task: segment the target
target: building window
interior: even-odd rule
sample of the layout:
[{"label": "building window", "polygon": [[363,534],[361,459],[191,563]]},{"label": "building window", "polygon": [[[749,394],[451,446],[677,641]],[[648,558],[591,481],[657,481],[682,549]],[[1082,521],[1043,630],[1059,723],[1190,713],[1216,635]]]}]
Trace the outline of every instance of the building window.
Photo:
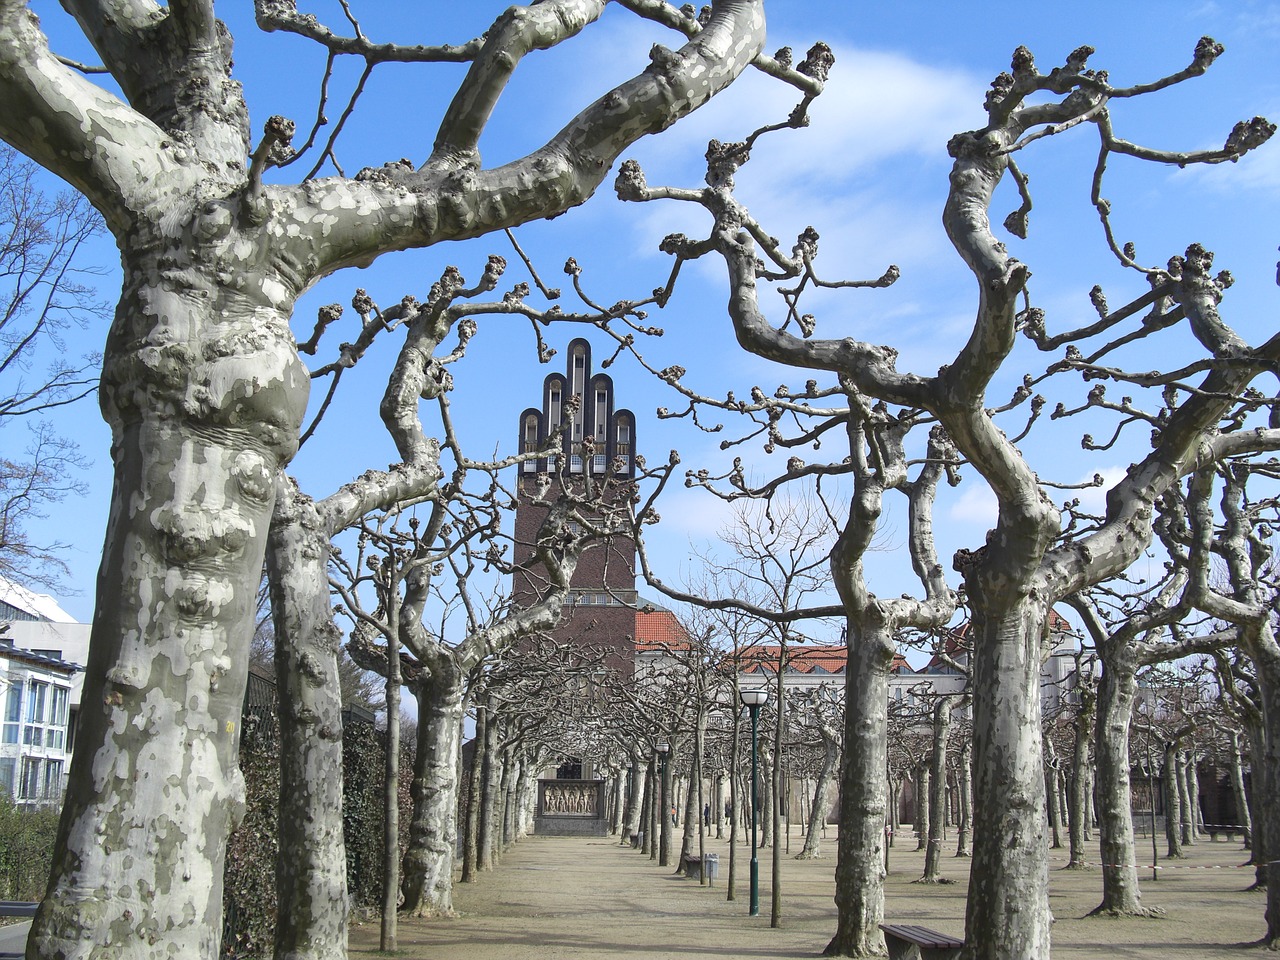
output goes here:
[{"label": "building window", "polygon": [[60,797],[62,790],[62,774],[63,760],[49,760],[44,763],[44,778],[42,800],[55,800]]},{"label": "building window", "polygon": [[[536,416],[526,417],[524,432],[523,447],[522,452],[528,454],[538,450],[538,424]],[[529,460],[524,463],[523,468],[524,472],[535,472],[537,468],[537,460]]]},{"label": "building window", "polygon": [[562,396],[560,385],[556,384],[551,387],[549,398],[549,421],[548,426],[549,430],[557,428],[561,425],[562,411],[561,412]]},{"label": "building window", "polygon": [[16,764],[16,758],[10,757],[0,758],[0,795],[10,798],[14,796],[14,780]]},{"label": "building window", "polygon": [[599,387],[596,391],[594,434],[602,448],[607,439],[608,401],[608,394],[606,390]]},{"label": "building window", "polygon": [[4,714],[3,732],[0,741],[11,744],[19,743],[19,732],[21,716],[21,707],[23,684],[21,680],[13,680],[8,690]]},{"label": "building window", "polygon": [[39,799],[40,777],[40,760],[24,756],[21,760],[21,772],[17,799],[31,801]]},{"label": "building window", "polygon": [[27,702],[26,721],[30,724],[43,724],[45,720],[46,702],[49,686],[47,682],[32,680],[29,686]]}]

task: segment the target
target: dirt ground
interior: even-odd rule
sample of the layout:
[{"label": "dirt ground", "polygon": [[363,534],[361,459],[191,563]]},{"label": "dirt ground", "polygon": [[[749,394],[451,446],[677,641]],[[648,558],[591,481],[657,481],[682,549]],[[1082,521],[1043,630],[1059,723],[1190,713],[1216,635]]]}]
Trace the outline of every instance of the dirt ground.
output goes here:
[{"label": "dirt ground", "polygon": [[[573,960],[608,957],[638,959],[702,956],[817,958],[834,930],[833,882],[835,830],[831,827],[822,859],[802,861],[783,856],[781,927],[770,928],[771,850],[760,851],[761,917],[748,917],[748,847],[739,846],[735,901],[726,901],[727,842],[710,840],[707,851],[720,854],[721,877],[710,887],[677,876],[614,838],[527,838],[510,848],[495,871],[483,875],[479,883],[455,886],[455,904],[462,915],[452,920],[400,921],[398,956],[458,960]],[[1245,858],[1240,843],[1221,840],[1189,846],[1190,856],[1160,871],[1159,882],[1149,882],[1150,870],[1142,871],[1144,903],[1166,909],[1164,919],[1087,918],[1098,901],[1101,881],[1098,869],[1066,870],[1060,851],[1053,851],[1051,893],[1054,914],[1053,955],[1056,960],[1147,958],[1224,958],[1259,952],[1253,942],[1264,933],[1264,895],[1248,891],[1253,870],[1238,868]],[[912,884],[922,871],[922,857],[912,841],[891,848],[886,913],[889,922],[917,923],[962,936],[968,861],[945,857],[944,874],[955,883],[939,885]],[[350,937],[352,957],[377,955],[379,930],[375,922],[354,928]],[[793,855],[802,843],[792,836]]]}]

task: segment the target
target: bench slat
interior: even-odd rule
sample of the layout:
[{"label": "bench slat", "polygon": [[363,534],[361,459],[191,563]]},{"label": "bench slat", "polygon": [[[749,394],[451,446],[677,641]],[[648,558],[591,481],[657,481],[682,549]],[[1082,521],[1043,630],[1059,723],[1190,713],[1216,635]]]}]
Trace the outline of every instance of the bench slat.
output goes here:
[{"label": "bench slat", "polygon": [[936,949],[958,949],[964,946],[964,941],[919,925],[897,924],[880,924],[882,931],[899,939],[918,946]]}]

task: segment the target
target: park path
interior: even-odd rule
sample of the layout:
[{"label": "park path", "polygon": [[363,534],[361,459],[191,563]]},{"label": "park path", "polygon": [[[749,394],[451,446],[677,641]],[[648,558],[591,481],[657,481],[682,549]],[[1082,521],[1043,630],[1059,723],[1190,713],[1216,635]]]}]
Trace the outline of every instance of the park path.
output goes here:
[{"label": "park path", "polygon": [[[455,920],[400,921],[400,956],[412,960],[659,960],[666,958],[728,957],[819,958],[834,929],[833,879],[836,832],[831,828],[822,859],[805,861],[783,858],[783,926],[769,927],[771,850],[761,850],[761,917],[748,918],[747,876],[749,851],[740,846],[737,900],[725,901],[726,842],[712,840],[707,849],[720,855],[723,874],[712,888],[679,877],[612,838],[525,838],[508,850],[495,872],[483,874],[479,883],[455,886],[455,902],[462,915]],[[1053,960],[1222,960],[1261,953],[1247,944],[1264,933],[1264,896],[1248,890],[1253,870],[1238,868],[1245,856],[1239,843],[1217,842],[1191,846],[1189,859],[1166,865],[1157,884],[1143,880],[1144,902],[1167,909],[1164,920],[1087,917],[1099,898],[1101,877],[1096,869],[1064,870],[1062,851],[1051,851],[1051,902],[1056,920],[1053,932]],[[945,856],[942,871],[950,883],[923,886],[911,882],[921,874],[923,859],[913,839],[905,838],[890,851],[886,915],[892,922],[917,923],[957,936],[963,933],[968,861]],[[352,958],[374,957],[378,943],[377,921],[353,928],[350,940]],[[802,842],[793,835],[792,852],[798,852]]]},{"label": "park path", "polygon": [[[482,960],[580,960],[604,958],[679,958],[703,956],[795,958],[817,957],[829,936],[834,907],[830,899],[832,860],[820,861],[817,869],[789,870],[794,876],[788,887],[798,899],[785,927],[769,928],[769,862],[762,860],[761,917],[748,917],[747,875],[749,852],[740,845],[736,901],[726,901],[727,843],[711,841],[707,849],[721,856],[721,875],[711,887],[677,876],[639,852],[619,845],[616,838],[566,838],[527,837],[509,849],[495,872],[483,875],[479,883],[455,886],[455,903],[462,915],[455,920],[400,921],[401,956]],[[352,930],[351,957],[373,956],[378,943],[377,921]]]}]

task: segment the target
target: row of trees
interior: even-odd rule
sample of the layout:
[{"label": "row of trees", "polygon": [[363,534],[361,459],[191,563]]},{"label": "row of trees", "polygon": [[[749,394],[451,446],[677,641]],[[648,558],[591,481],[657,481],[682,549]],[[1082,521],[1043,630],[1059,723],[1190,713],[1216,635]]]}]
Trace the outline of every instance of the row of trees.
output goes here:
[{"label": "row of trees", "polygon": [[[1236,160],[1275,131],[1261,118],[1237,124],[1220,149],[1164,152],[1118,136],[1112,110],[1204,74],[1223,50],[1206,37],[1184,70],[1126,88],[1087,66],[1087,46],[1045,73],[1021,47],[987,94],[985,127],[955,135],[944,229],[978,286],[972,332],[936,375],[897,371],[897,350],[860,340],[834,293],[894,284],[894,266],[872,281],[833,281],[818,274],[816,230],[786,250],[736,197],[734,184],[759,137],[803,124],[833,60],[821,44],[793,69],[790,52],[763,57],[763,3],[723,0],[701,15],[645,0],[618,4],[691,39],[677,50],[654,46],[647,68],[585,109],[539,149],[503,167],[483,168],[477,147],[496,101],[525,54],[555,46],[591,26],[607,5],[560,0],[511,10],[470,43],[437,47],[372,43],[355,22],[347,37],[282,2],[257,2],[259,24],[319,43],[330,60],[468,63],[425,159],[317,179],[338,137],[307,137],[317,163],[300,182],[287,184],[293,123],[273,116],[254,145],[242,92],[231,76],[230,37],[208,2],[103,8],[90,0],[70,5],[115,87],[102,87],[53,51],[23,2],[0,3],[0,136],[88,196],[120,244],[125,284],[104,353],[101,404],[113,431],[115,480],[81,726],[49,892],[33,929],[33,955],[214,955],[219,931],[222,851],[242,804],[236,733],[262,561],[270,574],[282,718],[278,956],[341,956],[348,898],[337,790],[341,728],[329,562],[334,537],[353,527],[366,534],[339,580],[360,647],[385,649],[391,745],[386,779],[394,784],[402,644],[432,673],[452,674],[436,710],[454,730],[471,641],[492,650],[556,621],[580,550],[623,529],[599,504],[625,504],[643,527],[674,471],[674,458],[608,497],[592,487],[542,490],[549,516],[536,541],[502,554],[489,505],[505,499],[498,476],[525,455],[473,462],[450,425],[450,365],[465,355],[473,313],[512,313],[540,326],[565,314],[527,309],[520,286],[482,309],[471,302],[497,288],[503,265],[492,259],[474,288],[452,269],[423,297],[383,310],[358,292],[359,332],[316,371],[304,365],[340,312],[326,307],[309,340],[288,327],[297,297],[318,278],[393,250],[473,237],[562,212],[589,196],[628,145],[698,107],[752,64],[798,88],[801,104],[784,122],[709,148],[705,188],[650,187],[636,163],[623,163],[616,186],[624,201],[694,203],[711,217],[708,236],[663,241],[677,262],[666,289],[580,315],[634,353],[648,303],[668,304],[684,262],[712,257],[728,271],[731,333],[752,354],[825,379],[773,391],[686,387],[683,365],[652,368],[701,417],[747,418],[743,432],[790,456],[775,477],[758,482],[745,467],[693,469],[687,481],[728,498],[777,499],[795,480],[844,481],[842,507],[826,509],[829,560],[796,561],[800,574],[825,561],[839,601],[814,605],[799,595],[711,598],[710,608],[765,620],[784,650],[807,618],[840,617],[848,646],[835,953],[860,956],[881,950],[888,670],[904,630],[942,630],[963,602],[971,616],[974,822],[966,955],[985,958],[1049,956],[1044,760],[1038,679],[1048,614],[1058,602],[1092,603],[1158,538],[1174,569],[1168,591],[1144,606],[1144,643],[1201,610],[1248,660],[1223,653],[1222,681],[1255,725],[1255,778],[1279,777],[1274,639],[1270,626],[1264,499],[1245,490],[1269,475],[1255,457],[1280,445],[1280,423],[1256,381],[1274,373],[1280,337],[1253,348],[1223,318],[1232,279],[1200,244],[1153,261],[1119,240],[1102,184],[1117,158],[1182,166]],[[1121,308],[1094,290],[1095,321],[1059,333],[1009,246],[1027,236],[1032,193],[1017,159],[1085,129],[1099,136],[1091,201],[1124,274]],[[338,377],[392,329],[406,334],[378,411],[401,461],[311,497],[283,472],[301,441],[310,381]],[[1026,440],[1050,421],[1089,422],[1085,449],[1105,450],[1135,430],[1150,430],[1150,443],[1110,487],[1102,513],[1053,502],[1052,469],[1034,469]],[[471,582],[475,556],[498,571],[531,568],[545,585],[534,608],[465,616],[467,640],[445,655],[421,614],[438,576]],[[985,545],[956,553],[952,584],[934,545],[932,510],[941,479],[976,473],[1000,505]],[[866,564],[888,497],[903,495],[915,595],[872,594]],[[1065,354],[1022,379],[1006,404],[986,405],[1013,371],[1016,344]],[[988,210],[1006,178],[1019,204],[998,238]],[[1123,699],[1125,661],[1102,650],[1130,626],[1106,625],[1099,652]],[[1097,383],[1044,418],[1043,389],[1070,396],[1074,373]],[[443,784],[455,770],[456,740],[426,750]],[[1264,809],[1254,835],[1270,865],[1280,832]],[[837,456],[812,465],[794,453],[844,434]],[[786,690],[779,681],[772,751],[781,755]],[[1164,374],[1144,369],[1158,337],[1172,365]],[[420,422],[422,399],[440,412],[435,437]],[[443,839],[453,804],[444,803],[430,821]],[[1203,630],[1179,637],[1186,650],[1209,649]],[[1223,556],[1229,587],[1209,576],[1212,555]],[[761,299],[772,283],[782,299],[775,317]],[[1120,382],[1134,395],[1108,399],[1102,381]],[[1278,898],[1267,939],[1280,939]],[[369,519],[396,510],[405,524]],[[394,924],[394,884],[383,915]],[[421,504],[420,530],[404,513]]]}]

